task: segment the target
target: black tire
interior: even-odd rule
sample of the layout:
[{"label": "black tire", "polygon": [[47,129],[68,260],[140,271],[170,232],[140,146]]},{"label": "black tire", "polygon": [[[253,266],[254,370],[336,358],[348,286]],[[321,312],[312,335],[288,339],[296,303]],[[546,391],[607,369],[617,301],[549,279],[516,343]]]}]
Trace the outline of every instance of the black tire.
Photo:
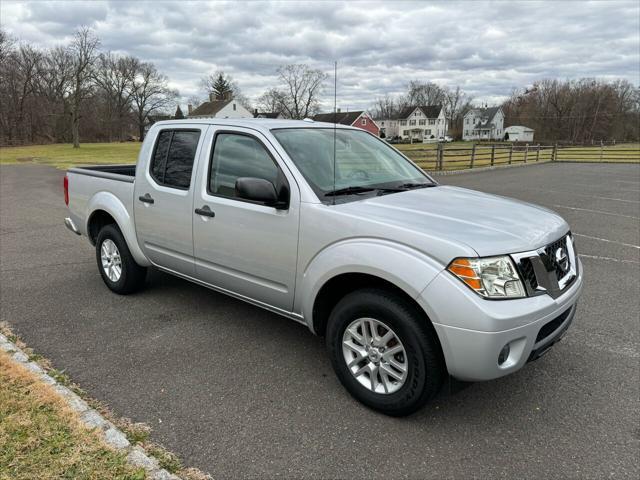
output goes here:
[{"label": "black tire", "polygon": [[[139,290],[144,286],[146,275],[146,268],[140,266],[136,263],[120,230],[116,225],[111,224],[103,227],[98,234],[96,242],[96,257],[99,271],[104,282],[111,291],[122,295],[129,294]],[[121,264],[121,274],[117,281],[111,280],[107,275],[102,264],[101,253],[102,245],[107,240],[111,240],[117,248],[120,256]]]},{"label": "black tire", "polygon": [[[369,407],[391,416],[405,416],[417,411],[438,393],[447,375],[441,348],[435,332],[427,319],[414,305],[400,296],[385,290],[372,288],[355,291],[345,296],[334,308],[328,322],[326,340],[333,367],[340,381],[353,397]],[[346,329],[354,320],[367,317],[378,320],[389,326],[401,341],[406,351],[407,375],[404,384],[394,393],[377,393],[365,387],[353,376],[346,363],[342,349],[343,335]]]}]

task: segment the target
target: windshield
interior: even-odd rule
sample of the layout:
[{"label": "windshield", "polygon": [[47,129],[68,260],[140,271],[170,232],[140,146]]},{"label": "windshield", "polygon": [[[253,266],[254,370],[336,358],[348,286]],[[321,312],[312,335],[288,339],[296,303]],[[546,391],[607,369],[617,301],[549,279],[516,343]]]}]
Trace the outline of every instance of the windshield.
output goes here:
[{"label": "windshield", "polygon": [[[433,181],[421,170],[408,161],[393,148],[366,132],[355,130],[324,128],[295,128],[293,129],[274,129],[273,133],[316,193],[321,201],[332,201],[337,196],[355,196],[394,192],[435,185]],[[335,134],[335,185],[333,155]]]}]

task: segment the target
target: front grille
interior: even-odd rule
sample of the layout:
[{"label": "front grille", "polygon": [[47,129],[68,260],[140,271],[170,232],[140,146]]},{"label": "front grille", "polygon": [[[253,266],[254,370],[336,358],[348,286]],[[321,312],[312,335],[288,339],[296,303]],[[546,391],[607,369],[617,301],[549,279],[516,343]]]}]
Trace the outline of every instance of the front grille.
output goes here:
[{"label": "front grille", "polygon": [[[550,244],[544,248],[547,260],[551,266],[555,271],[557,279],[559,280],[565,276],[567,272],[563,269],[557,261],[555,255],[556,251],[560,248],[564,248],[567,255],[566,248],[567,238],[566,236]],[[568,258],[569,266],[572,259]]]},{"label": "front grille", "polygon": [[517,268],[529,296],[548,294],[554,298],[560,296],[564,290],[574,282],[577,277],[577,257],[572,237],[570,233],[557,240],[537,250],[513,254]]},{"label": "front grille", "polygon": [[531,290],[535,290],[538,286],[538,284],[533,266],[530,258],[523,258],[520,263],[520,267],[523,279],[530,286]]},{"label": "front grille", "polygon": [[546,338],[558,329],[566,319],[571,311],[571,307],[554,319],[544,325],[540,330],[537,335],[535,343],[537,343]]}]

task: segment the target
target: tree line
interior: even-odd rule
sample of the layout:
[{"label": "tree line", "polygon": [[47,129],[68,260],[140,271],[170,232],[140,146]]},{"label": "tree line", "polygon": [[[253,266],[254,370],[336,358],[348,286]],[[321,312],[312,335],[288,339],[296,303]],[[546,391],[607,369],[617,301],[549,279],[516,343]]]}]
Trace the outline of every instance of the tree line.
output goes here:
[{"label": "tree line", "polygon": [[[0,29],[0,145],[11,145],[71,142],[77,147],[81,141],[117,141],[143,139],[146,128],[159,115],[172,113],[178,104],[179,92],[169,87],[169,79],[152,64],[134,57],[101,50],[99,38],[88,28],[79,28],[68,44],[42,49],[15,40]],[[574,80],[542,80],[525,89],[516,90],[502,105],[506,117],[505,125],[523,125],[536,130],[536,139],[577,143],[599,140],[638,141],[640,134],[640,88],[625,80],[605,81],[590,79]],[[280,112],[284,118],[299,119],[311,117],[320,111],[322,95],[329,76],[321,70],[302,64],[281,65],[277,70],[277,85],[268,89],[252,103],[243,93],[233,78],[221,71],[203,77],[200,83],[209,98],[191,97],[187,102],[195,107],[211,98],[222,100],[229,94],[251,111],[255,108],[263,112]],[[462,137],[463,117],[474,105],[474,98],[459,87],[452,88],[420,80],[410,80],[403,95],[386,95],[375,99],[370,111],[374,118],[395,118],[405,107],[421,105],[442,105],[450,126],[449,134],[455,138]],[[182,114],[178,106],[177,117]]]},{"label": "tree line", "polygon": [[638,141],[640,134],[640,88],[625,80],[617,80],[608,82],[585,78],[586,79],[561,81],[553,79],[544,80],[534,83],[532,87],[515,91],[502,106],[509,125],[524,125],[534,129],[537,139],[573,143],[588,143],[604,140],[629,141]]},{"label": "tree line", "polygon": [[128,55],[118,55],[100,50],[100,40],[89,28],[80,28],[74,34],[71,43],[41,50],[26,43],[18,43],[5,32],[0,29],[0,145],[70,142],[78,148],[81,138],[85,141],[120,141],[131,139],[134,132],[143,139],[146,124],[152,116],[175,106],[179,93],[170,87],[167,76],[158,71],[153,64]]}]

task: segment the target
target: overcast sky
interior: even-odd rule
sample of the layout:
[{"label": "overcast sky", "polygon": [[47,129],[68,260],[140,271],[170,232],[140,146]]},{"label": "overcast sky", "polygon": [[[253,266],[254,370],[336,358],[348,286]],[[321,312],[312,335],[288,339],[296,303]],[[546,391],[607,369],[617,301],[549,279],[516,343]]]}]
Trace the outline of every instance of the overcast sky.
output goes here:
[{"label": "overcast sky", "polygon": [[[461,87],[480,101],[495,102],[501,100],[514,89],[528,85],[537,79],[595,77],[604,79],[623,78],[640,85],[640,1],[538,1],[380,2],[238,2],[130,1],[16,2],[1,0],[0,5],[0,23],[13,37],[46,47],[67,42],[74,29],[82,25],[91,26],[102,40],[102,49],[134,55],[146,61],[153,61],[180,92],[184,104],[191,95],[203,95],[198,80],[205,74],[221,69],[233,76],[244,93],[254,98],[277,83],[275,71],[279,64],[305,63],[333,74],[333,60],[339,61],[338,104],[344,109],[368,108],[377,95],[402,93],[408,81],[414,79]],[[332,80],[325,90],[325,108],[330,109],[333,86]]]}]

